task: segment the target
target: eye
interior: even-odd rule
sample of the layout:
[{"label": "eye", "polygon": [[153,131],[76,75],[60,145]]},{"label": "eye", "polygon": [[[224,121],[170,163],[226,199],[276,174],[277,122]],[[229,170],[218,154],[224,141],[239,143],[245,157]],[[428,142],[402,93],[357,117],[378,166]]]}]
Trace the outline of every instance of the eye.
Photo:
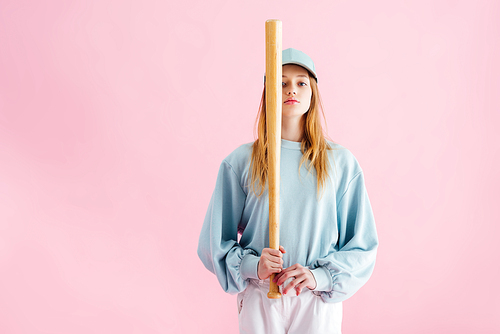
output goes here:
[{"label": "eye", "polygon": [[308,85],[304,82],[299,83],[301,84]]}]

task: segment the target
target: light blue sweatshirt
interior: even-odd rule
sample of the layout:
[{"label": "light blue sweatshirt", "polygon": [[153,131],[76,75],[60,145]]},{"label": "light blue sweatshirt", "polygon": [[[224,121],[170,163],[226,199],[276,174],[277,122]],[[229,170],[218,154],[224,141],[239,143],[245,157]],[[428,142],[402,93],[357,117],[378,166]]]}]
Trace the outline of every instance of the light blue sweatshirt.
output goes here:
[{"label": "light blue sweatshirt", "polygon": [[[280,183],[280,232],[279,243],[287,251],[283,255],[283,269],[297,263],[311,270],[317,283],[314,293],[319,294],[325,302],[341,302],[353,295],[370,277],[374,269],[378,240],[373,213],[365,186],[363,171],[353,154],[340,144],[328,141],[333,150],[328,151],[330,166],[330,182],[321,198],[317,197],[316,172],[314,168],[308,173],[307,168],[308,160],[301,166],[300,177],[298,172],[301,156],[300,143],[281,139]],[[267,188],[259,200],[250,189],[248,178],[253,142],[240,145],[221,162],[214,191],[211,198],[199,238],[198,255],[207,269],[214,273],[225,292],[235,294],[244,291],[251,279],[258,279],[257,268],[262,249],[269,246],[269,200]],[[238,243],[238,232],[242,236]]]}]

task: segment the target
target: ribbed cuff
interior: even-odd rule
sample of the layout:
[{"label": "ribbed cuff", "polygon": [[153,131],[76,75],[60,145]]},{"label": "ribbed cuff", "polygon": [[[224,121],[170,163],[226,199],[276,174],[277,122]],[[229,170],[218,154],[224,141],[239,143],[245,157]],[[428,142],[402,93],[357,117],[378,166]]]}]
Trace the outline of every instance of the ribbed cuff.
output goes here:
[{"label": "ribbed cuff", "polygon": [[315,289],[312,290],[314,291],[331,291],[333,283],[332,284],[332,279],[328,270],[322,266],[319,267],[314,269],[310,269],[315,279],[317,284]]},{"label": "ribbed cuff", "polygon": [[261,258],[257,256],[252,254],[248,254],[243,257],[243,258],[241,262],[240,269],[240,274],[241,276],[244,280],[249,279],[259,279],[257,271],[258,267],[258,263],[260,259]]}]

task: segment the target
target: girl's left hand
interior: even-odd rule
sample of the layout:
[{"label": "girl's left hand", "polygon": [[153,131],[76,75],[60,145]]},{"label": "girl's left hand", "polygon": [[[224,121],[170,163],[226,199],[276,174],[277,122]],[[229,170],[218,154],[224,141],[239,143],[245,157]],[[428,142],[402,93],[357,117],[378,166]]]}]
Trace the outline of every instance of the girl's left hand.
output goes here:
[{"label": "girl's left hand", "polygon": [[298,263],[283,270],[275,276],[274,281],[278,285],[282,285],[287,279],[291,277],[296,277],[282,290],[285,295],[290,289],[295,288],[297,292],[297,296],[299,295],[304,287],[306,287],[312,290],[316,287],[317,283],[311,271]]}]

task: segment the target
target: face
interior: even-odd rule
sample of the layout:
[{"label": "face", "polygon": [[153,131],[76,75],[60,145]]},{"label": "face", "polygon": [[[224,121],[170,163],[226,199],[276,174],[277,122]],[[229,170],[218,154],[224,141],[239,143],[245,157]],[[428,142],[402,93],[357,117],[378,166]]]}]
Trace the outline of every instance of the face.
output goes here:
[{"label": "face", "polygon": [[[283,102],[282,109],[282,113],[283,117],[288,117],[301,116],[306,113],[309,109],[311,101],[312,91],[310,84],[310,79],[307,70],[301,66],[292,64],[287,64],[282,67],[282,98]],[[287,101],[291,99],[297,102]]]}]

